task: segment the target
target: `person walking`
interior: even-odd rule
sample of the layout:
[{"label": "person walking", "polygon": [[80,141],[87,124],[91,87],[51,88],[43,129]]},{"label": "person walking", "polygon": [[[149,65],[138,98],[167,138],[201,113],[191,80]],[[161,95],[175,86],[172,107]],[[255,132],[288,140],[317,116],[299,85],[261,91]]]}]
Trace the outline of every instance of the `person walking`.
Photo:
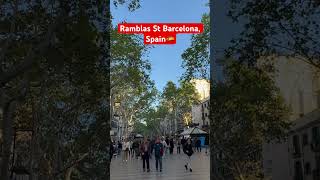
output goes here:
[{"label": "person walking", "polygon": [[133,155],[134,153],[133,157],[136,156],[134,157],[138,158],[137,154],[138,155],[139,146],[137,140],[134,140],[132,145],[133,151]]},{"label": "person walking", "polygon": [[150,142],[150,159],[151,159],[153,152],[156,139],[157,138],[153,138]]},{"label": "person walking", "polygon": [[132,158],[134,154],[133,149],[133,142],[131,139],[129,142],[129,154],[131,158]]},{"label": "person walking", "polygon": [[183,148],[186,142],[186,139],[184,137],[181,139],[181,144]]},{"label": "person walking", "polygon": [[197,152],[201,152],[201,140],[198,138],[196,141],[196,146]]},{"label": "person walking", "polygon": [[163,157],[165,157],[168,146],[165,140],[164,139],[163,137],[162,142],[164,150]]},{"label": "person walking", "polygon": [[168,154],[169,153],[170,141],[168,137],[167,136],[165,140],[166,144],[166,149],[165,154]]},{"label": "person walking", "polygon": [[169,142],[170,150],[170,154],[173,154],[174,144],[173,138],[171,138]]},{"label": "person walking", "polygon": [[129,152],[130,144],[127,139],[125,139],[123,147],[124,154],[123,157],[125,158],[122,160],[127,162],[128,160]]},{"label": "person walking", "polygon": [[180,154],[181,150],[181,141],[178,137],[177,141],[176,145],[177,143],[177,154]]},{"label": "person walking", "polygon": [[145,164],[147,164],[147,172],[150,172],[149,159],[150,151],[150,147],[149,142],[146,138],[143,143],[140,146],[140,151],[142,156],[143,164],[143,170],[145,173]]},{"label": "person walking", "polygon": [[120,155],[122,150],[123,145],[119,140],[118,142],[118,155]]},{"label": "person walking", "polygon": [[154,139],[148,139],[150,152],[149,157],[149,159],[152,159],[153,148],[154,144]]},{"label": "person walking", "polygon": [[164,147],[160,140],[160,138],[157,138],[154,145],[155,158],[156,162],[156,169],[158,172],[158,163],[160,167],[160,172],[162,172],[162,157],[164,153]]},{"label": "person walking", "polygon": [[188,170],[189,169],[191,173],[192,171],[191,162],[191,158],[193,154],[193,150],[191,141],[189,138],[184,146],[183,150],[184,152],[187,156],[187,158],[185,166],[186,170]]}]

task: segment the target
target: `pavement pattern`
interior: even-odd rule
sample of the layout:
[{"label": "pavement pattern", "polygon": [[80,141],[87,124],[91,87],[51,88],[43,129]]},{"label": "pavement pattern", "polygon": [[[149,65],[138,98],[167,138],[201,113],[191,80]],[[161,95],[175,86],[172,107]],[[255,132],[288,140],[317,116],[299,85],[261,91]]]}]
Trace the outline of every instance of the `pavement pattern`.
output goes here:
[{"label": "pavement pattern", "polygon": [[153,155],[150,161],[150,172],[143,172],[142,163],[142,159],[130,158],[127,162],[123,160],[122,155],[119,156],[112,159],[111,166],[111,180],[210,180],[210,156],[204,152],[195,152],[192,157],[192,172],[186,170],[184,166],[187,158],[187,156],[181,152],[182,153],[177,155],[175,151],[174,154],[166,154],[163,158],[163,168],[162,172],[156,171],[155,164],[155,159]]}]

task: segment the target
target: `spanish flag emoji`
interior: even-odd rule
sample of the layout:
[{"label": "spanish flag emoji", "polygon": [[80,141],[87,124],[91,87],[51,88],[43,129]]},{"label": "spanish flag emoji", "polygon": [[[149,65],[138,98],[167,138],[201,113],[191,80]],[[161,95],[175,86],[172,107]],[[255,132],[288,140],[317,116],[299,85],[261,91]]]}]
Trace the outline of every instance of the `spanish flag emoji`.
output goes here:
[{"label": "spanish flag emoji", "polygon": [[176,38],[172,36],[168,36],[170,37],[167,37],[167,41],[174,41],[175,39]]}]

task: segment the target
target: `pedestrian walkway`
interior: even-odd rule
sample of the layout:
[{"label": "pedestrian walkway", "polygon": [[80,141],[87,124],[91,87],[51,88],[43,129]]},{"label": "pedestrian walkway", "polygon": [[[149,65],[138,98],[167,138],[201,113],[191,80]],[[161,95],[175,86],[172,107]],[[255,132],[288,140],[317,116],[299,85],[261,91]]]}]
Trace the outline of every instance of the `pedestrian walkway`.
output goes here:
[{"label": "pedestrian walkway", "polygon": [[205,154],[204,152],[200,153],[196,152],[193,156],[192,166],[193,172],[186,171],[185,167],[184,167],[186,156],[185,154],[171,154],[173,155],[168,154],[164,156],[163,163],[163,172],[156,171],[155,164],[154,155],[150,161],[150,166],[151,172],[143,172],[142,165],[142,160],[133,158],[128,160],[128,162],[123,162],[121,157],[116,158],[112,159],[111,166],[111,180],[208,180],[210,176],[210,156]]}]

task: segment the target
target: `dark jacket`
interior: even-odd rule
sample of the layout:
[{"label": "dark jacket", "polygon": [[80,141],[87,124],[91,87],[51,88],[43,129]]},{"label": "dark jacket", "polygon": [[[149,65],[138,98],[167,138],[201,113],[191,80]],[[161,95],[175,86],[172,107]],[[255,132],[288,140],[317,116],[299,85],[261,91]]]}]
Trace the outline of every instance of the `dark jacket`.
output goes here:
[{"label": "dark jacket", "polygon": [[185,139],[181,139],[181,145],[184,146],[186,142],[186,140]]},{"label": "dark jacket", "polygon": [[170,141],[170,147],[173,148],[174,148],[174,142],[172,138]]},{"label": "dark jacket", "polygon": [[[150,143],[149,142],[143,143],[145,142],[141,143],[140,148],[140,153],[142,154],[146,154],[144,153],[150,154],[150,149],[151,151],[150,147]],[[148,149],[145,149],[145,145],[147,148]]]},{"label": "dark jacket", "polygon": [[163,154],[163,148],[164,148],[162,143],[160,142],[155,144],[154,143],[155,157],[162,157],[163,155],[162,153],[161,155],[161,150]]},{"label": "dark jacket", "polygon": [[186,143],[183,149],[183,152],[189,156],[192,156],[193,152],[192,144],[188,144]]}]

